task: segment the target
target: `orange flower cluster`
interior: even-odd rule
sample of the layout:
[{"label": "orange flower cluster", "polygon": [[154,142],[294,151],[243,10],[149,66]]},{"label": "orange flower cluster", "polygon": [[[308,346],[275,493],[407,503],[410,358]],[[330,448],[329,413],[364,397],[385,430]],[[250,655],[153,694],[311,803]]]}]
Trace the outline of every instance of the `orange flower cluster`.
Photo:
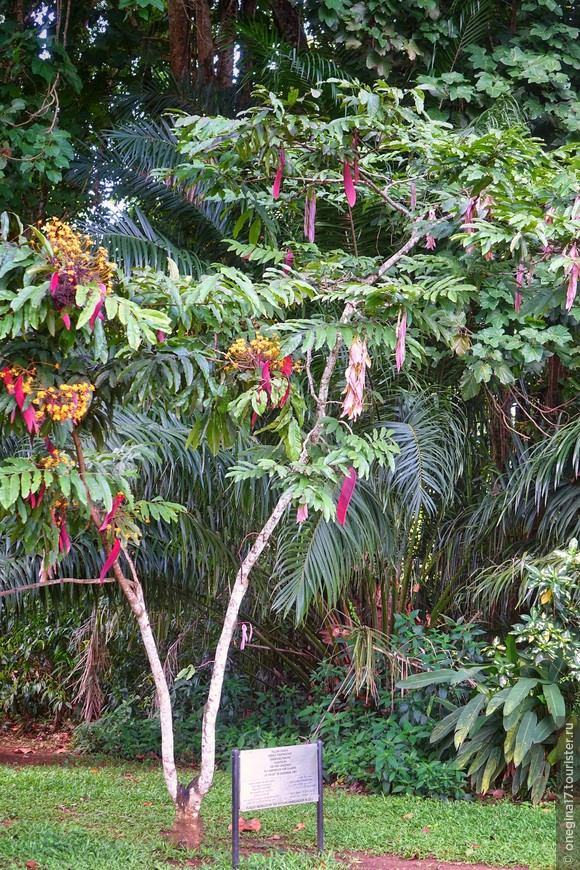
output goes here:
[{"label": "orange flower cluster", "polygon": [[[49,418],[56,422],[64,422],[70,419],[75,425],[84,417],[88,410],[95,387],[87,381],[69,384],[64,383],[59,386],[44,386],[36,377],[36,368],[25,370],[16,366],[6,367],[0,371],[0,375],[9,394],[14,396],[27,425],[29,432],[37,432],[44,421]],[[28,395],[33,395],[28,408],[24,408]]]},{"label": "orange flower cluster", "polygon": [[282,362],[280,358],[280,342],[277,333],[270,339],[257,332],[255,338],[248,342],[242,338],[237,339],[230,347],[226,354],[227,362],[226,370],[252,370],[262,366],[269,361],[271,370],[280,369]]},{"label": "orange flower cluster", "polygon": [[88,410],[94,389],[93,385],[87,382],[82,382],[71,384],[63,384],[59,387],[40,388],[32,400],[32,404],[37,407],[36,418],[39,422],[49,416],[56,422],[64,422],[69,419],[76,424],[84,417]]},{"label": "orange flower cluster", "polygon": [[73,284],[98,281],[104,285],[107,293],[111,292],[115,265],[108,260],[108,251],[102,247],[98,248],[96,254],[91,253],[92,242],[89,237],[76,232],[71,226],[56,218],[53,218],[41,228],[53,250],[53,262],[63,276],[67,276]]},{"label": "orange flower cluster", "polygon": [[[259,331],[253,340],[247,342],[242,338],[236,340],[229,348],[226,354],[227,363],[225,371],[240,370],[251,370],[263,367],[266,363],[270,363],[269,370],[273,372],[280,371],[287,375],[289,357],[280,357],[281,346],[278,334],[276,332],[271,339],[264,336]],[[297,371],[301,370],[302,365],[300,360],[296,360],[291,366],[290,370]]]},{"label": "orange flower cluster", "polygon": [[8,393],[12,395],[16,393],[16,384],[14,378],[20,381],[21,392],[25,396],[31,393],[33,388],[33,380],[36,373],[36,369],[24,370],[17,367],[5,367],[2,371],[2,375]]},{"label": "orange flower cluster", "polygon": [[40,457],[36,463],[39,468],[44,469],[48,469],[53,468],[61,464],[71,468],[76,466],[76,463],[66,454],[60,452],[57,448],[52,448],[52,452],[45,456]]}]

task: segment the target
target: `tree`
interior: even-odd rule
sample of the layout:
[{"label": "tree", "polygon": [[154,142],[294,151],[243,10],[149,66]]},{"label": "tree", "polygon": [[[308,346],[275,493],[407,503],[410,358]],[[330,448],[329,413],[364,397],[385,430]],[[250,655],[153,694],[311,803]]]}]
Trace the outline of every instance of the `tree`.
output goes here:
[{"label": "tree", "polygon": [[[23,238],[6,245],[3,287],[4,426],[48,438],[59,452],[72,440],[76,467],[52,453],[40,461],[37,438],[24,459],[16,453],[1,465],[0,497],[7,534],[32,552],[44,550],[47,567],[67,549],[70,533],[88,525],[101,541],[105,570],[112,570],[139,623],[159,696],[164,774],[177,811],[173,839],[193,847],[201,838],[200,805],[212,782],[215,763],[215,723],[230,644],[252,570],[282,523],[302,533],[319,514],[327,524],[344,525],[360,480],[379,479],[387,510],[393,501],[404,514],[405,541],[383,595],[384,613],[406,608],[412,596],[412,562],[419,539],[427,553],[428,525],[460,471],[429,464],[429,473],[420,472],[414,500],[404,501],[411,452],[405,447],[413,428],[391,426],[381,415],[381,379],[368,390],[367,371],[375,359],[391,371],[408,371],[410,364],[460,381],[463,400],[509,398],[510,415],[502,408],[498,419],[532,439],[544,408],[523,406],[518,384],[527,377],[542,396],[542,376],[553,353],[574,371],[576,262],[576,168],[567,151],[547,153],[522,129],[456,132],[425,113],[421,93],[335,82],[343,116],[328,118],[318,112],[319,89],[289,93],[284,100],[260,90],[260,105],[237,119],[185,116],[177,123],[183,162],[169,171],[180,181],[201,185],[205,196],[229,203],[236,219],[230,248],[241,267],[221,266],[197,280],[183,278],[172,265],[169,276],[145,270],[113,287],[109,262],[59,224],[50,225],[37,250]],[[227,473],[232,481],[263,481],[279,495],[271,514],[242,554],[217,649],[203,721],[201,771],[187,786],[178,785],[174,762],[169,698],[132,553],[141,516],[179,516],[180,505],[133,499],[130,480],[119,475],[116,459],[95,449],[99,423],[122,400],[147,407],[152,369],[156,371],[156,402],[195,417],[189,444],[207,443],[215,453],[244,432],[249,446]],[[336,603],[344,577],[332,573],[336,586],[286,587],[287,575],[279,576],[279,604],[287,612],[299,602],[298,619],[321,590]]]},{"label": "tree", "polygon": [[[88,526],[104,551],[100,578],[66,578],[62,582],[85,583],[105,582],[109,570],[125,596],[138,623],[157,691],[162,734],[162,757],[165,780],[178,812],[172,838],[192,847],[200,841],[199,801],[212,783],[214,759],[213,735],[228,647],[240,604],[236,598],[226,618],[204,719],[204,765],[199,779],[184,787],[178,784],[174,759],[170,697],[131,550],[141,538],[140,524],[153,518],[176,519],[183,508],[175,503],[134,499],[124,451],[112,455],[96,450],[91,438],[124,395],[134,403],[144,404],[149,373],[139,363],[147,359],[170,379],[164,389],[161,375],[156,401],[172,396],[175,358],[191,371],[194,359],[200,376],[191,382],[191,393],[227,397],[224,366],[217,367],[218,381],[209,372],[216,353],[213,337],[217,328],[223,338],[237,333],[241,319],[280,314],[289,300],[298,303],[311,291],[307,285],[285,289],[286,277],[254,285],[242,274],[226,267],[194,285],[189,280],[146,273],[116,287],[113,268],[102,249],[92,253],[89,242],[56,219],[45,227],[45,235],[36,230],[30,242],[21,234],[3,244],[3,370],[2,424],[4,432],[28,434],[30,439],[0,466],[0,497],[3,530],[16,548],[18,540],[26,553],[42,554],[39,584],[51,582],[58,563]],[[293,433],[287,447],[293,457],[296,447],[296,413],[300,419],[302,399],[291,393],[292,356],[280,359],[276,341],[257,336],[243,354],[233,341],[229,353],[232,367],[246,368],[243,359],[263,359],[262,374],[267,379],[267,403],[285,406],[285,427]],[[245,558],[234,589],[244,593],[249,572],[301,482],[299,456],[295,457],[291,470],[297,481],[282,495],[268,523]],[[359,465],[352,448],[340,450],[325,471],[335,483],[350,460]],[[319,417],[323,417],[330,378],[338,353],[338,344],[321,383]],[[378,437],[375,448],[384,461],[393,449],[387,438]],[[162,359],[166,336],[174,328],[176,333],[169,353]],[[265,410],[261,393],[249,397],[260,412]],[[321,425],[315,424],[309,440],[316,444]],[[327,514],[333,503],[321,493]],[[11,230],[5,221],[6,238]]]}]

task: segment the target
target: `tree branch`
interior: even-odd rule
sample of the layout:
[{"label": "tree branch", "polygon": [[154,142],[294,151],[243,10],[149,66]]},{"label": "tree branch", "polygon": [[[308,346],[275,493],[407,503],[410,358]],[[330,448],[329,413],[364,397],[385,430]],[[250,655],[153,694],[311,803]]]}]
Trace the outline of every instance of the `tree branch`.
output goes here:
[{"label": "tree branch", "polygon": [[[251,548],[241,564],[233,586],[216,651],[208,695],[203,714],[201,750],[202,754],[200,775],[187,786],[191,791],[189,799],[195,810],[199,811],[200,801],[212,785],[215,768],[215,730],[227,660],[241,605],[249,584],[249,575],[259,557],[268,544],[274,531],[292,500],[292,490],[288,490],[280,498],[266,523],[258,534]],[[321,419],[326,415],[331,378],[335,368],[343,340],[339,332],[335,345],[329,354],[320,382],[314,425],[303,441],[299,464],[308,463],[308,445],[316,443],[322,433]],[[347,323],[356,308],[355,303],[346,303],[340,322]]]},{"label": "tree branch", "polygon": [[363,183],[376,193],[389,205],[393,208],[411,219],[412,215],[411,212],[402,205],[391,198],[386,192],[377,185],[375,183],[367,173],[362,170],[359,170],[361,178],[365,179]]},{"label": "tree branch", "polygon": [[377,277],[381,277],[384,273],[394,265],[416,245],[421,237],[421,235],[414,232],[402,248],[396,252],[379,267],[378,273]]}]

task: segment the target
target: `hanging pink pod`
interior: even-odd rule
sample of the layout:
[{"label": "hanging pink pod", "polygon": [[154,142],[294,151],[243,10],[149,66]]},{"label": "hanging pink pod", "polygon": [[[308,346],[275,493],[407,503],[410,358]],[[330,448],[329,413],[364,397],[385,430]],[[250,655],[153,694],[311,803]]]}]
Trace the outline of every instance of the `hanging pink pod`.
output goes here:
[{"label": "hanging pink pod", "polygon": [[343,166],[343,183],[348,204],[352,209],[356,202],[356,192],[353,181],[349,161],[345,159]]},{"label": "hanging pink pod", "polygon": [[278,168],[275,177],[272,191],[272,195],[275,200],[279,198],[285,162],[285,157],[284,148],[280,148],[279,157]]},{"label": "hanging pink pod", "polygon": [[357,477],[355,469],[351,466],[349,469],[349,474],[345,477],[337,505],[337,520],[340,525],[344,526],[349,505],[355,488]]}]

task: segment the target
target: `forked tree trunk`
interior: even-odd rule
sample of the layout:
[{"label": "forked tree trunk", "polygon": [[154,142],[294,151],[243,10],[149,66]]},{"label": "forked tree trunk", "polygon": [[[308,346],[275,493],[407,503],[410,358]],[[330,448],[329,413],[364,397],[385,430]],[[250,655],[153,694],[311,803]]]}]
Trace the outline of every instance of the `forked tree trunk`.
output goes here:
[{"label": "forked tree trunk", "polygon": [[[203,825],[200,812],[203,798],[212,785],[215,768],[215,729],[228,655],[242,602],[248,588],[250,572],[271,539],[273,533],[292,500],[292,490],[282,495],[240,566],[230,597],[215,655],[207,701],[203,711],[200,773],[187,786],[179,785],[174,757],[174,737],[170,694],[146,608],[142,587],[132,560],[127,552],[123,551],[130,569],[131,578],[125,577],[118,559],[113,565],[113,572],[126,597],[137,620],[156,687],[160,718],[163,772],[168,791],[175,805],[175,819],[169,834],[169,842],[192,850],[198,848],[203,839]],[[331,381],[343,341],[339,332],[335,344],[328,357],[320,382],[318,394],[313,394],[317,408],[313,427],[304,439],[299,463],[308,463],[308,448],[320,440],[322,433],[322,418],[326,415]],[[99,530],[102,525],[102,519],[92,502],[86,479],[85,463],[78,431],[72,430],[81,478],[85,484],[93,521]],[[397,262],[416,242],[414,235],[405,246],[382,265],[380,275]],[[342,324],[348,322],[355,310],[355,305],[347,302],[341,320]],[[107,553],[111,550],[104,531],[100,534]]]},{"label": "forked tree trunk", "polygon": [[[176,817],[169,836],[171,842],[189,849],[196,849],[203,840],[203,826],[200,813],[203,798],[212,785],[215,768],[215,728],[230,645],[236,626],[242,602],[248,588],[250,572],[270,540],[274,531],[292,500],[292,491],[287,491],[279,500],[240,566],[230,597],[219,641],[216,650],[207,700],[203,710],[201,752],[201,767],[199,775],[186,786],[178,785],[173,797],[176,808]],[[335,344],[329,355],[321,378],[317,395],[313,393],[316,403],[316,413],[313,427],[304,439],[299,462],[308,463],[308,448],[320,440],[322,433],[322,418],[326,415],[331,381],[343,342],[340,332]],[[405,245],[382,265],[379,271],[381,275],[397,262],[416,244],[419,237],[413,235]],[[347,302],[341,318],[341,323],[347,323],[355,310],[355,305]],[[154,673],[157,689],[165,694],[166,686],[164,674],[158,685],[158,676]],[[162,723],[162,741],[165,727],[171,730],[171,748],[173,744],[173,730],[169,719]],[[129,559],[133,579],[137,579],[133,565]],[[169,733],[165,738],[169,746]]]},{"label": "forked tree trunk", "polygon": [[240,608],[248,587],[250,572],[269,541],[292,498],[292,492],[287,492],[280,498],[268,520],[256,538],[253,545],[240,566],[231,594],[215,654],[209,691],[203,714],[201,749],[201,773],[185,787],[179,786],[176,804],[176,818],[170,833],[170,842],[192,849],[200,845],[203,832],[200,810],[202,799],[212,785],[215,768],[215,728],[230,645],[236,628]]}]

